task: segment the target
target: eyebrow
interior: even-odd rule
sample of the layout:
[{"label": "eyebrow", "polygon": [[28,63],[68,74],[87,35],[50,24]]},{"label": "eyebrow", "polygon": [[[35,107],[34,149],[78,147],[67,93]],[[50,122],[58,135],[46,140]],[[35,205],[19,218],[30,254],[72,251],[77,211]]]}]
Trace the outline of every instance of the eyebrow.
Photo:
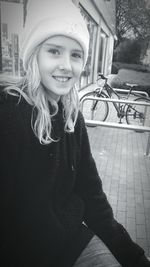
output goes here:
[{"label": "eyebrow", "polygon": [[[49,47],[53,47],[58,49],[62,49],[63,47],[64,46],[54,44],[52,43],[45,43],[44,46]],[[79,49],[72,49],[72,51],[82,53],[83,55],[83,51]]]},{"label": "eyebrow", "polygon": [[44,46],[49,46],[61,49],[62,48],[64,48],[62,46],[54,44],[49,43],[45,43]]}]

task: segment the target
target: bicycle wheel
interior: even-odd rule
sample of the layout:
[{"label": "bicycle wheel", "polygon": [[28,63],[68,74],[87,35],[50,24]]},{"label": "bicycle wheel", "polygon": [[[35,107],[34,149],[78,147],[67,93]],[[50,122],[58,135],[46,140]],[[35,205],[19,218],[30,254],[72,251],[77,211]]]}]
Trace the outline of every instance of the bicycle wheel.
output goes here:
[{"label": "bicycle wheel", "polygon": [[[142,126],[147,124],[147,117],[149,116],[146,116],[147,111],[149,108],[143,105],[137,105],[136,103],[134,104],[130,104],[132,105],[128,104],[127,106],[126,113],[126,120],[128,124],[137,125]],[[135,98],[135,103],[136,101],[141,102],[146,102],[150,103],[150,100],[144,97],[140,97],[136,99]]]},{"label": "bicycle wheel", "polygon": [[[90,120],[105,121],[108,115],[109,110],[108,103],[104,101],[101,101],[88,99],[83,102],[83,106],[82,111],[84,118]],[[80,102],[86,98],[84,97],[95,97],[99,94],[96,92],[90,92],[86,94],[80,99]],[[100,97],[106,98],[107,96],[106,94],[102,93],[101,92]]]}]

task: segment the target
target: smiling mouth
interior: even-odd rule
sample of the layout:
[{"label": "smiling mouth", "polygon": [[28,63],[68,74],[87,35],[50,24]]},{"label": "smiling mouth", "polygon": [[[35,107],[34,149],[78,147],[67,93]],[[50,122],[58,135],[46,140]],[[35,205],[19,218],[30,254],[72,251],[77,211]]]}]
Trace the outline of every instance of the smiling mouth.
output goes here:
[{"label": "smiling mouth", "polygon": [[66,82],[70,80],[71,78],[71,77],[57,76],[52,76],[56,81],[61,82]]}]

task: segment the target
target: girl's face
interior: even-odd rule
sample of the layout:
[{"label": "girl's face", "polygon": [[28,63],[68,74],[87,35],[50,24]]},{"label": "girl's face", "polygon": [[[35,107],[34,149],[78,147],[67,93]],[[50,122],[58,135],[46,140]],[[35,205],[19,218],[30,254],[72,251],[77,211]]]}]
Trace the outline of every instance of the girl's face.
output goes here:
[{"label": "girl's face", "polygon": [[41,78],[41,82],[44,86],[48,92],[49,96],[58,101],[60,96],[68,94],[71,89],[74,85],[79,79],[81,72],[82,72],[84,59],[83,50],[80,45],[77,41],[68,37],[62,36],[55,36],[48,39],[44,42],[40,48],[37,59],[38,61],[39,70]]}]

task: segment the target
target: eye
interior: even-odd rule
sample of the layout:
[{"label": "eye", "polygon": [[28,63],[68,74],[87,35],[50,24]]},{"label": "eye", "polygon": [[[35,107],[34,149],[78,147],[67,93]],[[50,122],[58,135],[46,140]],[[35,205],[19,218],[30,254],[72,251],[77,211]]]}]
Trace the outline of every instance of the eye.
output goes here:
[{"label": "eye", "polygon": [[59,50],[54,48],[50,48],[48,51],[50,54],[55,55],[59,55],[60,53],[60,51]]},{"label": "eye", "polygon": [[82,53],[78,52],[73,52],[72,55],[73,58],[78,59],[82,59],[83,57]]}]

